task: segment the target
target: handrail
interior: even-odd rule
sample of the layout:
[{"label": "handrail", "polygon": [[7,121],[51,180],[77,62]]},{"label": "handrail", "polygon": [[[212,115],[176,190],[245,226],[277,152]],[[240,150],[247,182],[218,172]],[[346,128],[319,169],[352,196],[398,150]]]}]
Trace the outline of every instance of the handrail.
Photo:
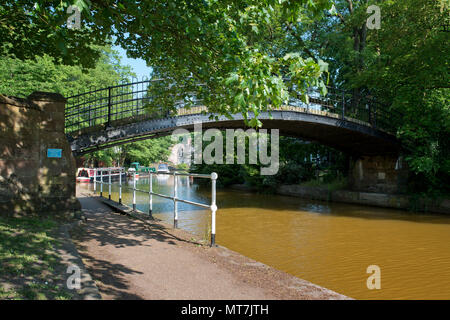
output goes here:
[{"label": "handrail", "polygon": [[[218,178],[217,173],[206,174],[169,172],[149,172],[149,190],[147,191],[136,188],[136,172],[133,172],[133,187],[124,186],[125,188],[133,191],[133,211],[136,212],[136,192],[145,193],[149,195],[149,218],[153,219],[152,215],[153,207],[153,196],[161,197],[166,199],[173,200],[174,206],[174,228],[178,228],[178,210],[177,203],[180,202],[212,210],[211,211],[211,246],[215,246],[216,224],[216,213],[217,209],[216,200],[216,182]],[[177,184],[179,176],[184,176],[198,178],[206,178],[211,179],[212,188],[211,189],[211,203],[210,205],[179,198],[178,195]],[[111,200],[111,188],[112,184],[111,179],[113,171],[119,171],[119,204],[122,204],[122,175],[125,174],[125,169],[121,167],[112,167],[110,168],[94,168],[94,194],[97,190],[97,183],[100,183],[100,197],[103,197],[103,184],[108,185],[108,199]],[[153,192],[153,175],[170,175],[174,177],[174,183],[173,196]],[[108,182],[104,182],[104,172],[108,172]],[[96,178],[100,176],[100,181]]]},{"label": "handrail", "polygon": [[[65,117],[66,124],[65,129],[67,134],[87,128],[102,125],[110,126],[112,121],[130,118],[139,115],[146,114],[150,117],[164,117],[177,115],[167,113],[161,108],[156,108],[151,114],[147,107],[155,97],[149,95],[149,85],[164,80],[162,79],[152,79],[114,85],[67,97]],[[357,120],[364,122],[373,127],[389,131],[395,131],[395,123],[403,114],[391,110],[386,106],[380,104],[370,96],[366,95],[353,96],[351,92],[336,87],[327,87],[329,93],[323,97],[317,88],[309,88],[307,91],[311,98],[308,104],[304,103],[301,98],[301,94],[293,88],[289,88],[290,96],[287,106],[295,108],[303,108],[299,111],[308,113],[313,109],[317,109],[338,115],[341,119],[349,121]],[[188,93],[196,100],[189,102],[191,106],[203,106],[201,99],[196,98],[194,93]],[[178,101],[175,105],[176,109],[182,108],[184,101]]]}]

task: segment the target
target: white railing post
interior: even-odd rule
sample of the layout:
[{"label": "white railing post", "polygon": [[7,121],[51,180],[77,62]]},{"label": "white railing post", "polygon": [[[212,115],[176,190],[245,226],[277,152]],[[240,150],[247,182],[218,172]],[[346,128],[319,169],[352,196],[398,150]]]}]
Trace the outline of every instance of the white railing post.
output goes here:
[{"label": "white railing post", "polygon": [[133,171],[133,211],[136,211],[136,171]]},{"label": "white railing post", "polygon": [[152,179],[153,175],[152,172],[149,172],[149,217],[152,218],[152,194],[153,190],[152,189]]},{"label": "white railing post", "polygon": [[216,181],[218,177],[217,173],[213,172],[211,175],[212,190],[211,209],[211,247],[216,245],[215,244],[216,224],[216,213],[217,209],[216,202]]},{"label": "white railing post", "polygon": [[100,197],[104,196],[103,195],[103,171],[104,170],[100,169],[100,181],[101,179],[100,184],[101,184],[100,187]]},{"label": "white railing post", "polygon": [[119,204],[122,204],[122,168],[120,168],[119,171]]},{"label": "white railing post", "polygon": [[96,187],[97,173],[97,168],[94,168],[94,195],[96,192]]},{"label": "white railing post", "polygon": [[[211,210],[211,247],[216,246],[215,242],[216,230],[216,214],[217,210],[216,199],[216,184],[218,177],[217,173],[214,172],[210,174],[189,174],[191,173],[184,174],[182,173],[178,174],[175,172],[168,175],[173,175],[173,196],[156,193],[153,192],[153,173],[149,171],[149,188],[148,192],[149,198],[149,218],[153,219],[152,212],[153,214],[153,195],[167,199],[172,199],[174,206],[174,228],[178,229],[178,202],[182,202],[191,205],[199,206],[200,207]],[[179,176],[195,177],[211,179],[211,201],[210,205],[203,203],[199,203],[181,198],[178,198],[178,188]],[[100,172],[99,178],[100,188],[100,196],[103,197],[103,184],[105,183],[109,185],[109,200],[111,200],[112,192],[112,168],[99,168],[94,170],[94,189],[96,189],[95,185],[97,181],[98,172]],[[137,203],[136,192],[142,192],[147,193],[147,191],[140,190],[136,188],[136,171],[133,171],[133,192],[132,209],[135,213],[137,210]],[[119,168],[119,204],[122,204],[122,172],[126,172],[123,168]],[[109,175],[108,183],[103,181],[104,176],[103,171],[108,171]]]},{"label": "white railing post", "polygon": [[177,178],[176,173],[173,174],[174,180],[174,192],[173,197],[174,197],[173,201],[174,203],[174,228],[178,228],[178,218],[177,201]]},{"label": "white railing post", "polygon": [[109,170],[109,178],[108,182],[109,181],[108,196],[109,200],[111,200],[111,176],[112,172],[110,168]]}]

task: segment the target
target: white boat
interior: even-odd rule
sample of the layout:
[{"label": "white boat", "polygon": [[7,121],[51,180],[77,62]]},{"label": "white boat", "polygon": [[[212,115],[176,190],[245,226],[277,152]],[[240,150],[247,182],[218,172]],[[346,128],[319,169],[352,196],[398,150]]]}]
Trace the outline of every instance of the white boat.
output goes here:
[{"label": "white boat", "polygon": [[169,173],[170,171],[167,164],[163,163],[162,163],[158,165],[157,172],[160,173]]}]

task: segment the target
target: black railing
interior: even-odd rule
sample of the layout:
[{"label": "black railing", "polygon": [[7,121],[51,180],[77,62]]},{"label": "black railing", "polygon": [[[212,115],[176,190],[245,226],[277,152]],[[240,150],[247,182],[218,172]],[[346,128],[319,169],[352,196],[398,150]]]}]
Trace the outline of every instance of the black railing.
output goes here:
[{"label": "black railing", "polygon": [[[158,106],[157,97],[151,94],[150,86],[159,83],[160,79],[145,80],[119,84],[78,94],[68,97],[65,112],[65,130],[67,134],[93,127],[102,126],[102,128],[111,126],[116,121],[135,117],[158,118],[176,116],[177,112],[167,110],[179,110],[186,106],[186,101],[179,100],[171,109]],[[386,106],[381,105],[368,95],[361,95],[355,96],[352,92],[332,87],[327,87],[328,93],[323,97],[316,88],[307,90],[309,100],[307,104],[304,99],[295,89],[290,89],[290,98],[287,106],[300,112],[321,114],[336,117],[350,121],[357,121],[392,133],[396,133],[396,127],[402,115],[391,110]],[[196,99],[194,93],[189,93],[192,98],[189,106],[203,106],[201,99]]]}]

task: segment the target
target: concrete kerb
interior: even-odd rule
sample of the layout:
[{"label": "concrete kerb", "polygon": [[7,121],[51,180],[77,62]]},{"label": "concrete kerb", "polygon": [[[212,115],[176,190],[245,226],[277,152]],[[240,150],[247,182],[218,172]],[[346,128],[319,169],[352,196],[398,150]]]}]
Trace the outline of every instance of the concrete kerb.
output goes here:
[{"label": "concrete kerb", "polygon": [[[69,233],[72,228],[78,226],[83,222],[80,220],[75,222],[61,225],[58,231],[61,244],[58,249],[57,249],[62,261],[62,263],[68,267],[71,265],[76,265],[80,269],[81,281],[81,288],[77,292],[80,297],[84,300],[101,300],[102,298],[100,293],[94,281],[91,276],[88,272],[76,247],[72,241],[71,237]],[[66,282],[70,274],[66,274],[64,278]]]}]

